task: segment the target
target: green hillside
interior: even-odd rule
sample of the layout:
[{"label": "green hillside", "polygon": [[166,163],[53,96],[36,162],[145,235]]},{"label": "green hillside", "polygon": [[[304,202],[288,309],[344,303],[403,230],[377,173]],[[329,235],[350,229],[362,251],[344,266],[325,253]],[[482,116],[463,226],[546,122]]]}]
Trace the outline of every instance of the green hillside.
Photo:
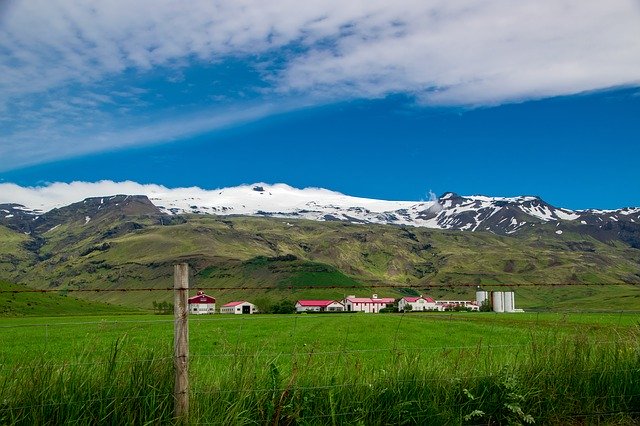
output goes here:
[{"label": "green hillside", "polygon": [[[232,299],[263,298],[271,300],[319,297],[338,298],[350,293],[365,295],[372,292],[392,296],[423,293],[444,298],[473,298],[474,286],[537,284],[564,285],[555,289],[523,287],[517,305],[524,307],[542,308],[552,305],[561,308],[583,305],[599,307],[602,293],[610,307],[615,306],[617,294],[629,296],[625,300],[638,308],[636,284],[640,284],[640,251],[619,242],[604,243],[578,233],[564,232],[561,236],[543,226],[518,236],[501,236],[480,232],[448,231],[404,227],[242,217],[187,216],[172,220],[169,226],[147,217],[123,216],[98,221],[65,223],[38,236],[28,236],[2,228],[3,238],[0,244],[0,278],[37,288],[78,289],[166,288],[172,286],[173,264],[186,260],[193,268],[192,287],[226,287],[214,294],[222,304]],[[153,301],[171,301],[171,291],[81,293],[80,297],[106,302],[151,308]],[[604,293],[596,291],[598,287],[582,286],[602,283]],[[322,287],[311,290],[304,286]]]},{"label": "green hillside", "polygon": [[0,281],[0,316],[4,317],[31,316],[53,316],[118,314],[142,312],[134,308],[119,306],[79,299],[69,296],[62,291],[59,293],[18,293],[26,288],[23,286],[11,284],[4,281]]}]

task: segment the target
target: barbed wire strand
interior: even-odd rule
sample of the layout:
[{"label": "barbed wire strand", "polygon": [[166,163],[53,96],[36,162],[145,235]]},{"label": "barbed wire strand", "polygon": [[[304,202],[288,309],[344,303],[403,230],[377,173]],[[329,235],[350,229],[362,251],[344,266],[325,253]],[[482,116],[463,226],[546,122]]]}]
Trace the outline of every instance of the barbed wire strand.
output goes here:
[{"label": "barbed wire strand", "polygon": [[[194,286],[189,290],[204,290],[219,291],[232,290],[236,291],[253,290],[323,290],[358,289],[362,290],[373,289],[417,289],[430,290],[435,289],[476,288],[480,285],[473,283],[452,283],[398,284],[394,285],[384,284],[364,284],[358,285],[318,285],[288,286]],[[35,289],[31,288],[21,289],[0,289],[0,294],[7,293],[11,294],[26,293],[59,293],[82,292],[142,292],[165,291],[173,291],[174,287],[140,287],[136,288],[63,288]],[[629,286],[640,287],[640,283],[626,283],[619,283],[506,283],[498,283],[484,286],[488,288],[546,287],[557,288],[568,287],[591,287],[614,286]]]}]

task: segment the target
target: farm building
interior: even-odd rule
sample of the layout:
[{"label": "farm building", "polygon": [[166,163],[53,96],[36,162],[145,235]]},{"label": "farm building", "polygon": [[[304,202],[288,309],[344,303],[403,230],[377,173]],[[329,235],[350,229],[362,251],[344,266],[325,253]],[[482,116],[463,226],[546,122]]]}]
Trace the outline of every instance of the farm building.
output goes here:
[{"label": "farm building", "polygon": [[253,314],[258,312],[257,307],[253,304],[249,302],[245,301],[233,301],[235,302],[230,302],[224,305],[220,309],[220,314]]},{"label": "farm building", "polygon": [[391,306],[395,302],[395,298],[379,298],[377,294],[373,294],[372,298],[359,298],[352,295],[345,298],[343,302],[346,311],[359,311],[369,313],[378,313],[382,309]]},{"label": "farm building", "polygon": [[207,295],[202,291],[198,291],[196,295],[188,298],[189,313],[194,314],[215,314],[215,306],[216,298]]},{"label": "farm building", "polygon": [[340,302],[335,301],[331,300],[298,300],[295,306],[297,312],[339,312],[344,311],[344,305]]},{"label": "farm building", "polygon": [[460,307],[470,310],[475,311],[479,311],[479,306],[475,301],[463,300],[439,300],[435,302],[437,306],[437,310],[444,311],[453,310]]},{"label": "farm building", "polygon": [[423,297],[422,295],[417,297],[404,297],[398,301],[398,310],[403,311],[408,310],[407,306],[410,306],[412,311],[434,311],[438,310],[438,306],[435,301],[435,300],[429,297]]}]

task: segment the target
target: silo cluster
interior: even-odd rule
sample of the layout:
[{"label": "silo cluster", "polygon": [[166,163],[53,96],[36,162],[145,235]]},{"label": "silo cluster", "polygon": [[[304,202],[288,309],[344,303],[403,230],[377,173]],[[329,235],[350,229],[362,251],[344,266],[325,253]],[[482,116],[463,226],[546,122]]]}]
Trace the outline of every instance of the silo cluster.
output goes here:
[{"label": "silo cluster", "polygon": [[515,312],[515,297],[514,292],[510,292],[494,291],[490,292],[482,290],[478,290],[476,293],[476,298],[478,305],[482,305],[483,301],[489,300],[491,304],[492,310],[495,312]]}]

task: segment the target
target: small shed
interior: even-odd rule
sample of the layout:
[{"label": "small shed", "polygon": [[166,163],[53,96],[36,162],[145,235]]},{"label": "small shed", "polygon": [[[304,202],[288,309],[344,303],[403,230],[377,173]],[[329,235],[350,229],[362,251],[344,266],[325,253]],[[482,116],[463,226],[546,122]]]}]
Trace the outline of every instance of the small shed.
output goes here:
[{"label": "small shed", "polygon": [[339,312],[344,311],[344,305],[339,302],[331,300],[299,300],[295,306],[297,312]]},{"label": "small shed", "polygon": [[220,314],[253,314],[258,313],[257,307],[253,304],[249,302],[245,301],[233,301],[235,302],[230,302],[224,305],[220,309]]},{"label": "small shed", "polygon": [[202,291],[198,291],[196,295],[188,298],[189,313],[194,314],[215,314],[215,308],[216,298],[207,295]]}]

